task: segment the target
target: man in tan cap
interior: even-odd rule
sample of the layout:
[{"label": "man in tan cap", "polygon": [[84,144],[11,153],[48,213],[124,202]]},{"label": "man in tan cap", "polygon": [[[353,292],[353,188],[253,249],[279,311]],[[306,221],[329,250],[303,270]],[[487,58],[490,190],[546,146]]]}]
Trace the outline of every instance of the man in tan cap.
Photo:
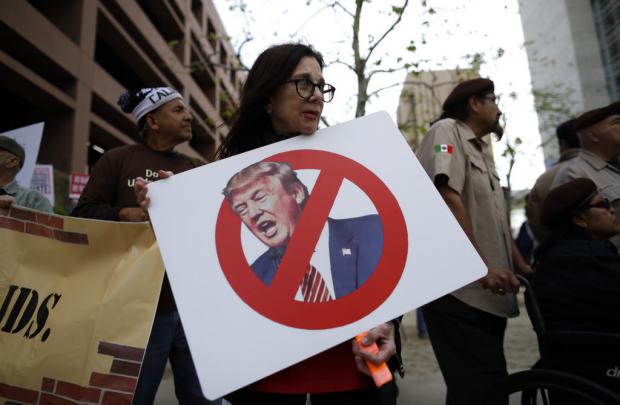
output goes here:
[{"label": "man in tan cap", "polygon": [[20,206],[50,213],[52,212],[52,207],[48,199],[37,191],[22,187],[15,181],[15,177],[22,167],[25,159],[25,150],[14,140],[5,136],[0,136],[0,208],[8,208],[13,205]]},{"label": "man in tan cap", "polygon": [[527,222],[535,238],[537,244],[543,243],[550,234],[550,229],[546,227],[542,224],[540,219],[543,203],[549,192],[552,184],[559,171],[572,159],[576,157],[579,153],[580,143],[574,127],[575,120],[571,119],[560,124],[556,129],[556,135],[558,142],[560,154],[560,159],[554,166],[539,176],[531,190],[529,196],[526,201],[525,214],[526,212]]},{"label": "man in tan cap", "polygon": [[[577,157],[566,163],[558,173],[551,186],[552,189],[575,178],[591,178],[605,197],[610,200],[615,210],[616,214],[620,216],[620,102],[616,102],[607,106],[586,112],[577,118],[574,125],[581,142],[581,150]],[[620,249],[620,237],[617,236],[611,239],[615,246]]]},{"label": "man in tan cap", "polygon": [[515,295],[520,285],[513,272],[515,268],[524,273],[532,271],[516,249],[507,220],[505,200],[493,160],[487,152],[488,146],[483,137],[493,131],[499,137],[504,133],[498,121],[501,113],[497,105],[493,81],[480,78],[461,83],[453,90],[444,103],[442,116],[432,126],[420,145],[417,157],[453,214],[487,266],[488,274],[483,278],[426,305],[423,311],[430,339],[447,386],[447,404],[473,404],[482,391],[507,375],[503,346],[503,340],[507,318],[519,315]]}]

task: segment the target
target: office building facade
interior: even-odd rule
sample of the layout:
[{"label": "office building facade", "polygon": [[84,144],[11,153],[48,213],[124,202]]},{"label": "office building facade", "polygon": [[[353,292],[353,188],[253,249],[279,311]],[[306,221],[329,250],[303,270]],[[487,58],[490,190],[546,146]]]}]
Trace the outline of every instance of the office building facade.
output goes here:
[{"label": "office building facade", "polygon": [[457,84],[463,81],[479,76],[473,69],[454,69],[452,70],[427,71],[408,74],[403,86],[397,111],[397,120],[399,128],[414,151],[433,121],[438,119],[442,111],[442,104]]},{"label": "office building facade", "polygon": [[88,172],[103,152],[111,148],[140,141],[138,131],[129,114],[123,113],[116,103],[119,96],[125,89],[144,87],[169,86],[176,88],[184,97],[194,117],[194,136],[192,142],[181,145],[179,150],[191,156],[209,160],[226,133],[234,112],[244,76],[213,3],[209,0],[68,0],[60,2],[43,0],[3,0],[0,4],[0,63],[3,119],[0,123],[0,132],[43,121],[45,125],[38,162],[54,165],[57,176]]},{"label": "office building facade", "polygon": [[524,36],[541,135],[541,142],[546,165],[550,166],[556,162],[559,156],[558,146],[555,137],[555,128],[562,122],[585,111],[605,105],[620,98],[620,2],[613,0],[559,0],[553,1],[521,0],[519,4]]}]

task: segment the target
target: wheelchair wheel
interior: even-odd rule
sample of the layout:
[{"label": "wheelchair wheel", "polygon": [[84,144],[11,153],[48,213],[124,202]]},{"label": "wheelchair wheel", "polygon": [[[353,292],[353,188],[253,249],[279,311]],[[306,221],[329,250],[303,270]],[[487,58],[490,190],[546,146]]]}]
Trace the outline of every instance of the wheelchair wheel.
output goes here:
[{"label": "wheelchair wheel", "polygon": [[545,370],[539,369],[520,372],[509,375],[506,379],[490,388],[483,396],[479,404],[486,405],[507,404],[509,396],[521,392],[521,405],[567,405],[571,404],[588,405],[620,405],[620,396],[606,388],[579,376],[553,370]]}]

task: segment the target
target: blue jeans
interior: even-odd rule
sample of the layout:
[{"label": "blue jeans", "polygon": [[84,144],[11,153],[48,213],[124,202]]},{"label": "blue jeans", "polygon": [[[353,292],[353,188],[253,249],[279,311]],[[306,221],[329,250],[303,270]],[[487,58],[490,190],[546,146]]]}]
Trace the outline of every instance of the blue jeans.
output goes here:
[{"label": "blue jeans", "polygon": [[421,308],[416,309],[416,324],[419,338],[423,338],[427,337],[427,335],[426,322],[425,324],[423,313]]},{"label": "blue jeans", "polygon": [[160,313],[156,314],[141,370],[134,398],[133,405],[149,405],[153,402],[164,372],[167,360],[170,360],[174,378],[175,393],[180,405],[189,404],[219,404],[219,402],[212,402],[203,397],[202,393],[183,328],[177,310],[169,313]]}]

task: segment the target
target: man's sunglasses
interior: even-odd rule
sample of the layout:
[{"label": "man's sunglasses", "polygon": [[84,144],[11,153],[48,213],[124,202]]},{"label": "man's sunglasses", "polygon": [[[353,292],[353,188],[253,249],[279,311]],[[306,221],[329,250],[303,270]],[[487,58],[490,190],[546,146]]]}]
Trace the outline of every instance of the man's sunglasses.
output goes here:
[{"label": "man's sunglasses", "polygon": [[608,210],[611,208],[611,204],[609,200],[605,198],[593,204],[589,204],[586,208],[602,208]]}]

